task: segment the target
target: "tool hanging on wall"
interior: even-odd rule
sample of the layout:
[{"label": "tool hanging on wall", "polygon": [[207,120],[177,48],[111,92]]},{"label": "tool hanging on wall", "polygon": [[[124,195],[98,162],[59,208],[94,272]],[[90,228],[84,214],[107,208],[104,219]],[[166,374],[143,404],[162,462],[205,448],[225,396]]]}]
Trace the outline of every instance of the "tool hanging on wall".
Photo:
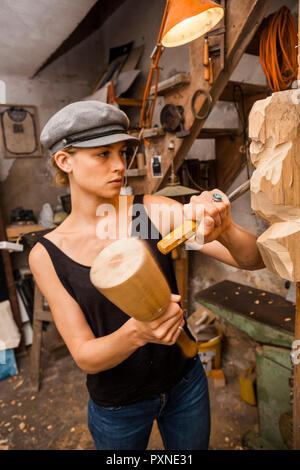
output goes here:
[{"label": "tool hanging on wall", "polygon": [[203,59],[204,71],[204,79],[209,82],[209,85],[212,85],[214,80],[213,73],[213,68],[212,59],[209,55],[209,46],[208,39],[207,37],[205,38],[204,47]]},{"label": "tool hanging on wall", "polygon": [[164,130],[168,132],[176,132],[176,138],[183,138],[190,135],[190,131],[184,129],[184,108],[181,106],[176,106],[172,104],[166,104],[161,111],[160,118],[161,124]]},{"label": "tool hanging on wall", "polygon": [[221,52],[221,46],[217,45],[211,46],[209,44],[209,37],[221,35],[225,35],[225,27],[221,27],[214,30],[206,34],[204,40],[203,58],[204,74],[204,79],[209,82],[209,85],[213,85],[214,81],[213,66],[213,57],[220,56]]}]

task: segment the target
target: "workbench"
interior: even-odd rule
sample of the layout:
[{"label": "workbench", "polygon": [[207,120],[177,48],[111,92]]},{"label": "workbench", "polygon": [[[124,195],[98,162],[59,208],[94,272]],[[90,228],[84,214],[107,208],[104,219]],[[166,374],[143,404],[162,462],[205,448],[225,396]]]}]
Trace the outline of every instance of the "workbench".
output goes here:
[{"label": "workbench", "polygon": [[292,404],[290,399],[291,389],[292,364],[290,358],[291,348],[294,336],[295,304],[289,302],[281,296],[248,286],[230,281],[223,281],[199,292],[197,296],[197,301],[234,326],[246,333],[258,343],[256,350],[256,368],[257,374],[256,387],[259,421],[259,433],[249,431],[244,437],[243,442],[245,446],[251,449],[286,450],[292,448]]}]

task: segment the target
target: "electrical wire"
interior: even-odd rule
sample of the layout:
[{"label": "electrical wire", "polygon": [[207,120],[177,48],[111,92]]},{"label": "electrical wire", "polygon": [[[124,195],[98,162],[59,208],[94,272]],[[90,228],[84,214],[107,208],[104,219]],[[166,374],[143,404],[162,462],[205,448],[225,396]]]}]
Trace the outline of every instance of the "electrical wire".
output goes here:
[{"label": "electrical wire", "polygon": [[187,174],[188,177],[193,185],[202,192],[209,190],[206,188],[204,188],[198,185],[193,179],[190,174],[188,169],[188,165],[186,163],[185,168],[185,170]]},{"label": "electrical wire", "polygon": [[266,75],[270,89],[274,92],[288,89],[293,81],[297,79],[297,51],[296,46],[298,41],[297,32],[297,26],[294,18],[289,9],[285,5],[276,12],[266,18],[260,37],[260,45],[259,50],[261,67]]}]

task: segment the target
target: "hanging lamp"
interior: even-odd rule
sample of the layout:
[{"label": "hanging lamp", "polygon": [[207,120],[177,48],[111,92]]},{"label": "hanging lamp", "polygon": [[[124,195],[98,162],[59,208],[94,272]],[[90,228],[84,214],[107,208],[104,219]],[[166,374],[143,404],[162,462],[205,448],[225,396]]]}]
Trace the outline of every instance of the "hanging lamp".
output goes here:
[{"label": "hanging lamp", "polygon": [[224,15],[224,9],[218,3],[208,0],[170,0],[167,17],[162,36],[162,45],[165,47],[174,47],[183,45],[192,41],[202,36],[212,29],[213,29],[216,24],[220,22]]}]

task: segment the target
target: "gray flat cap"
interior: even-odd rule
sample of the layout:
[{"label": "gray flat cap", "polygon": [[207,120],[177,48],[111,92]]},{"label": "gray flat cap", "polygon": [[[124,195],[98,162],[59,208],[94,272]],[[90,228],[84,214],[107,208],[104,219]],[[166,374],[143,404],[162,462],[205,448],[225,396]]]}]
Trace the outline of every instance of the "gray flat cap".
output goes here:
[{"label": "gray flat cap", "polygon": [[61,149],[72,147],[83,148],[99,147],[123,141],[137,145],[140,141],[127,133],[129,125],[129,120],[125,113],[114,106],[99,101],[91,100],[75,102],[63,108],[51,117],[43,129],[40,138],[42,144],[45,148],[49,149],[52,154]]}]

